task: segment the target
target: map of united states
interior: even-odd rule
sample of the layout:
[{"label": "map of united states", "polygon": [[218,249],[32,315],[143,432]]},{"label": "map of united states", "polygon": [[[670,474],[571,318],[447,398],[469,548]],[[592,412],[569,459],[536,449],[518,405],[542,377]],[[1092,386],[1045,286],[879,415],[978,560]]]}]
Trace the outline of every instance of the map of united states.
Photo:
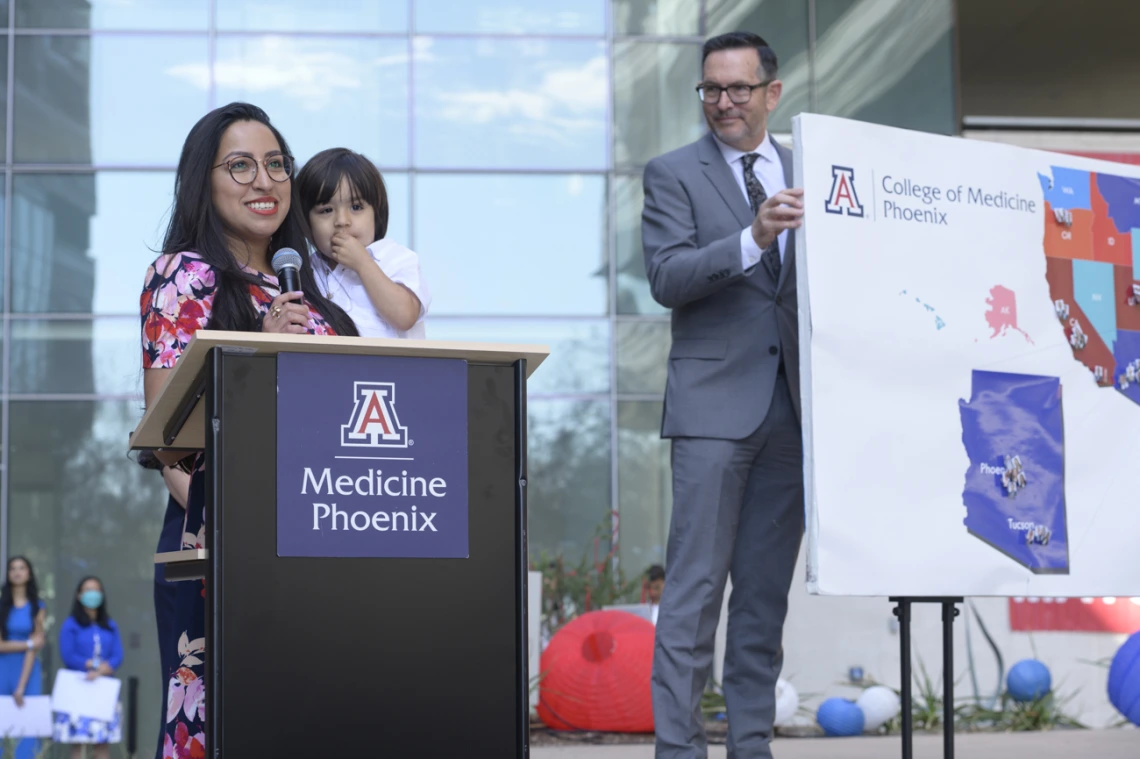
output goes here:
[{"label": "map of united states", "polygon": [[1062,321],[1075,357],[1091,370],[1099,386],[1113,388],[1140,404],[1140,283],[1136,279],[1140,266],[1140,180],[1132,178],[1053,166],[1049,175],[1039,174],[1046,209],[1044,251],[1047,258],[1047,278],[1057,317]]},{"label": "map of united states", "polygon": [[[1140,180],[1053,165],[1048,175],[1039,174],[1045,209],[1043,240],[1049,294],[1075,359],[1086,366],[1102,389],[1114,389],[1140,405],[1140,251]],[[1064,470],[1063,388],[1059,377],[974,370],[971,399],[959,401],[964,446],[970,461],[962,497],[967,509],[965,524],[969,532],[1036,574],[1070,572]],[[1016,293],[1000,284],[991,288],[984,317],[992,339],[1006,336],[1018,329]]]}]

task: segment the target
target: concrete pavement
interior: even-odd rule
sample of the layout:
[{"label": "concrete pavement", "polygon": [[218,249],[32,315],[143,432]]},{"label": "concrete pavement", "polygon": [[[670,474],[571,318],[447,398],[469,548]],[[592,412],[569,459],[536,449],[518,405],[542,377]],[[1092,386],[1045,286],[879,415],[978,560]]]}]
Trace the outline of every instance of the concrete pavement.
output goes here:
[{"label": "concrete pavement", "polygon": [[[1120,729],[1116,730],[1074,730],[1003,734],[960,734],[955,737],[955,756],[964,759],[1130,759],[1140,758],[1140,729]],[[898,759],[901,755],[901,742],[898,736],[841,739],[831,738],[785,738],[776,740],[772,746],[775,759]],[[541,747],[530,750],[533,759],[653,759],[654,751],[652,745],[630,745],[596,746],[574,745],[565,747]],[[914,759],[942,759],[942,735],[920,735],[914,739]],[[709,752],[709,759],[726,759],[725,747],[713,745]]]}]

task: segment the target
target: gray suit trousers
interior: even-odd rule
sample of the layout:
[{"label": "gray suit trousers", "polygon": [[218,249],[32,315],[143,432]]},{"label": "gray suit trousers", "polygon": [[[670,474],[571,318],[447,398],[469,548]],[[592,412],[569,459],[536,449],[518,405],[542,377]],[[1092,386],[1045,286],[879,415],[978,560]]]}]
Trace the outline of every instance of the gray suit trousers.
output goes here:
[{"label": "gray suit trousers", "polygon": [[727,578],[731,572],[733,587],[729,602],[723,684],[729,729],[727,745],[729,759],[772,759],[769,746],[775,713],[775,685],[783,665],[782,636],[788,597],[803,533],[804,508],[801,430],[784,375],[778,377],[770,408],[762,424],[746,439],[675,438],[672,449],[674,502],[667,549],[666,579],[657,622],[652,682],[657,759],[706,759],[707,741],[699,706],[713,664],[714,642]]}]

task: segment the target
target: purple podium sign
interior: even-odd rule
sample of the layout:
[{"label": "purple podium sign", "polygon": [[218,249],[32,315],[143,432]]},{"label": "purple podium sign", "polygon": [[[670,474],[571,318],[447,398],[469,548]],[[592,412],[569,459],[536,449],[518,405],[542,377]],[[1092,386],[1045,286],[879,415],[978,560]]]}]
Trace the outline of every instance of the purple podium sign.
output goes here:
[{"label": "purple podium sign", "polygon": [[409,357],[357,356],[280,353],[277,359],[277,554],[286,557],[468,558],[467,362],[463,360]]}]

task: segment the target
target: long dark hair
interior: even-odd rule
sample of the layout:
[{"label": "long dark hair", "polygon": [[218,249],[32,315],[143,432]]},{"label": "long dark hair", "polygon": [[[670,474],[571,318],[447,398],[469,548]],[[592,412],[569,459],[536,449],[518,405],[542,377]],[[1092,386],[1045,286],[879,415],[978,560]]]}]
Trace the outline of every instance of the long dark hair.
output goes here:
[{"label": "long dark hair", "polygon": [[377,240],[385,238],[389,219],[389,203],[385,185],[381,173],[367,157],[346,148],[332,148],[320,152],[307,161],[297,176],[296,183],[301,201],[301,208],[306,221],[314,207],[328,203],[337,190],[342,179],[346,178],[354,200],[362,200],[372,207],[374,215],[374,233]]},{"label": "long dark hair", "polygon": [[25,590],[33,621],[38,611],[40,604],[38,589],[32,564],[25,556],[13,556],[7,563],[5,576],[3,585],[0,589],[0,640],[6,640],[8,618],[13,605],[13,593],[9,577],[12,564],[17,561],[22,561],[28,566],[28,579]]},{"label": "long dark hair", "polygon": [[71,616],[80,626],[85,627],[89,626],[92,620],[87,611],[78,598],[84,584],[91,580],[98,582],[103,596],[103,601],[96,611],[96,623],[105,629],[110,630],[110,618],[107,608],[105,587],[100,578],[93,576],[87,576],[80,580],[77,586],[71,612]]},{"label": "long dark hair", "polygon": [[[225,131],[235,122],[250,121],[261,123],[271,130],[283,153],[289,154],[289,146],[261,108],[247,103],[235,102],[211,111],[195,124],[184,143],[176,174],[173,210],[162,247],[163,253],[170,255],[192,250],[215,270],[217,288],[212,305],[209,329],[240,331],[259,331],[260,319],[249,294],[249,285],[260,286],[261,282],[241,268],[227,246],[224,224],[213,205],[210,179],[216,154]],[[315,308],[339,336],[355,336],[359,334],[353,322],[342,309],[323,297],[317,285],[309,259],[310,233],[307,221],[302,212],[296,181],[291,181],[291,208],[270,242],[271,252],[287,246],[298,252],[303,260],[300,279],[306,303]]]}]

